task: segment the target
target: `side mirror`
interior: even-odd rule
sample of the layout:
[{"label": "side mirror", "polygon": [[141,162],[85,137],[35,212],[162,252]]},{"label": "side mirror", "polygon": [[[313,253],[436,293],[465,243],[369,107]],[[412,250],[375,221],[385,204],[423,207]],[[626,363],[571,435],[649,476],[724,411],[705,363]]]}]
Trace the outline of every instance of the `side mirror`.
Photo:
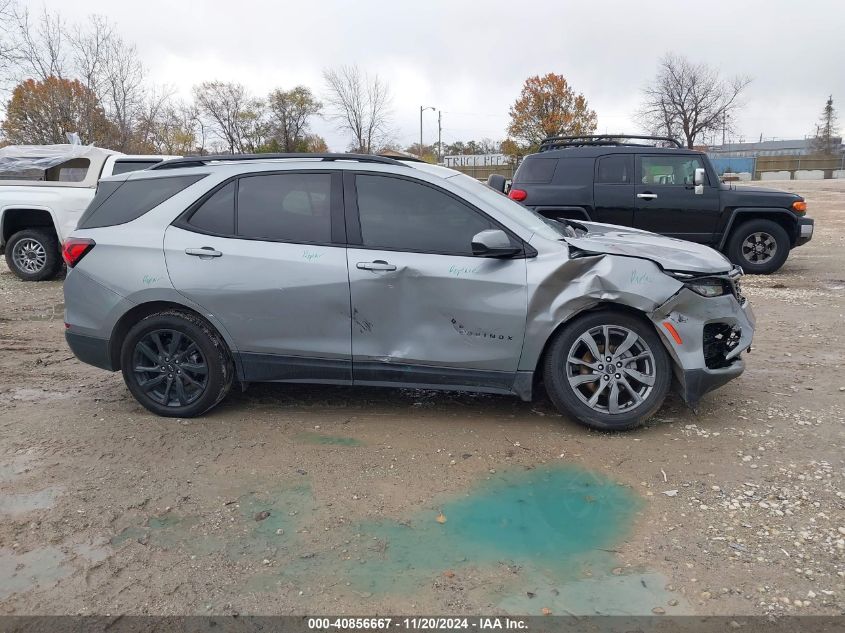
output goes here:
[{"label": "side mirror", "polygon": [[703,187],[707,180],[706,170],[703,168],[696,168],[694,173],[694,177],[695,193],[699,195],[703,194]]},{"label": "side mirror", "polygon": [[487,180],[487,185],[493,189],[501,193],[506,193],[506,179],[503,175],[497,174],[491,174]]},{"label": "side mirror", "polygon": [[521,248],[512,244],[510,239],[504,231],[495,229],[478,232],[472,239],[472,251],[474,255],[485,257],[511,257],[521,252]]}]

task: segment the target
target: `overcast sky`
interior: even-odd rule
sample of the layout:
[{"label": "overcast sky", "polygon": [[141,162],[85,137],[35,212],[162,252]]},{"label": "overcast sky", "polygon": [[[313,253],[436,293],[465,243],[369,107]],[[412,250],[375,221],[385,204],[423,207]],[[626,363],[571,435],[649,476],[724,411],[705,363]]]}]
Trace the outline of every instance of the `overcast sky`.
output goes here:
[{"label": "overcast sky", "polygon": [[[717,67],[724,75],[741,74],[754,78],[745,95],[738,131],[744,139],[802,137],[812,132],[829,93],[845,114],[845,3],[841,0],[664,0],[552,2],[483,0],[369,1],[199,0],[45,0],[48,10],[60,12],[70,21],[83,21],[90,13],[108,16],[126,38],[136,43],[153,83],[171,85],[187,97],[192,84],[214,79],[242,82],[260,96],[275,87],[289,88],[302,83],[319,95],[324,91],[322,68],[352,63],[388,81],[393,97],[395,139],[404,145],[419,139],[419,105],[435,106],[443,112],[443,141],[486,137],[503,139],[508,110],[527,76],[552,72],[564,75],[597,113],[599,132],[639,131],[632,118],[643,85],[654,76],[659,58],[668,50]],[[326,138],[331,149],[344,150],[348,140],[327,121],[315,121],[314,129]],[[436,140],[436,115],[429,111],[424,118],[426,144]],[[30,6],[37,9],[39,0],[24,0]]]}]

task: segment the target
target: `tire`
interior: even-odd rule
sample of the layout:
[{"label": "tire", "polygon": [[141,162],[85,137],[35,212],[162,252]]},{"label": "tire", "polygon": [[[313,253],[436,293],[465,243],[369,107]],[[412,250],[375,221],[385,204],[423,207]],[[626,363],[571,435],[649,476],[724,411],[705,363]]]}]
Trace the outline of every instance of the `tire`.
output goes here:
[{"label": "tire", "polygon": [[491,174],[487,180],[487,185],[493,189],[501,193],[505,193],[506,183],[506,179],[503,175],[497,174]]},{"label": "tire", "polygon": [[745,272],[751,274],[770,274],[780,269],[788,257],[791,244],[786,230],[779,224],[771,220],[763,219],[756,219],[743,223],[732,231],[727,247],[727,255],[732,262],[742,267]]},{"label": "tire", "polygon": [[58,241],[54,233],[41,229],[25,229],[12,235],[5,245],[5,256],[8,267],[17,277],[25,281],[42,281],[54,278],[61,268],[62,264],[59,251]]},{"label": "tire", "polygon": [[[652,325],[643,319],[620,311],[604,310],[583,315],[566,324],[551,343],[544,360],[543,373],[545,386],[551,400],[560,411],[575,418],[583,424],[594,429],[609,431],[627,430],[640,426],[660,408],[671,385],[672,371],[669,357]],[[609,333],[613,369],[609,372],[605,353],[605,332]],[[610,398],[616,385],[616,407],[611,406]],[[618,349],[623,348],[619,359],[614,358]],[[599,353],[598,362],[589,349]],[[586,337],[592,336],[592,346]],[[570,362],[568,358],[576,358],[577,362]],[[611,413],[611,408],[619,409]],[[635,340],[627,347],[630,340]]]},{"label": "tire", "polygon": [[[121,348],[121,367],[125,382],[131,393],[142,406],[159,416],[188,418],[202,415],[221,401],[229,392],[234,376],[234,366],[224,341],[205,321],[189,313],[173,310],[151,315],[141,320],[129,330]],[[138,371],[142,366],[147,371]]]}]

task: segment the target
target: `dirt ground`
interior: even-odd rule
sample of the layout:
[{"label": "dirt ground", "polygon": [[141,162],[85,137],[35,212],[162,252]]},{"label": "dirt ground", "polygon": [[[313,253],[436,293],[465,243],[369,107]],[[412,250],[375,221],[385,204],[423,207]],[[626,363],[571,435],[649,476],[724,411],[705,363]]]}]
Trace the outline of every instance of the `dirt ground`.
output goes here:
[{"label": "dirt ground", "polygon": [[758,318],[758,330],[744,376],[706,397],[696,415],[673,396],[645,429],[622,434],[594,433],[559,415],[546,400],[526,405],[515,398],[372,389],[263,385],[234,393],[208,416],[190,421],[155,418],[132,400],[120,377],[76,362],[63,340],[62,282],[22,283],[0,264],[0,614],[101,614],[540,613],[544,608],[556,613],[843,614],[845,600],[845,181],[768,183],[805,194],[817,231],[810,244],[795,251],[778,275],[745,278],[744,287]]}]

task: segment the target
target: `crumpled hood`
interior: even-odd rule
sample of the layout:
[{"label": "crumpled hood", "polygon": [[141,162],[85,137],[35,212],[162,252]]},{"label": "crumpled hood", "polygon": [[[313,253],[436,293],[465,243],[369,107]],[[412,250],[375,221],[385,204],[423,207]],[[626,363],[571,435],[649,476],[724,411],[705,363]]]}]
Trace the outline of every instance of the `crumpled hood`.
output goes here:
[{"label": "crumpled hood", "polygon": [[628,256],[651,260],[666,270],[699,273],[723,273],[732,270],[732,264],[723,254],[705,245],[663,236],[658,234],[622,226],[578,221],[576,224],[587,228],[587,234],[576,238],[564,238],[569,245],[585,252]]}]

